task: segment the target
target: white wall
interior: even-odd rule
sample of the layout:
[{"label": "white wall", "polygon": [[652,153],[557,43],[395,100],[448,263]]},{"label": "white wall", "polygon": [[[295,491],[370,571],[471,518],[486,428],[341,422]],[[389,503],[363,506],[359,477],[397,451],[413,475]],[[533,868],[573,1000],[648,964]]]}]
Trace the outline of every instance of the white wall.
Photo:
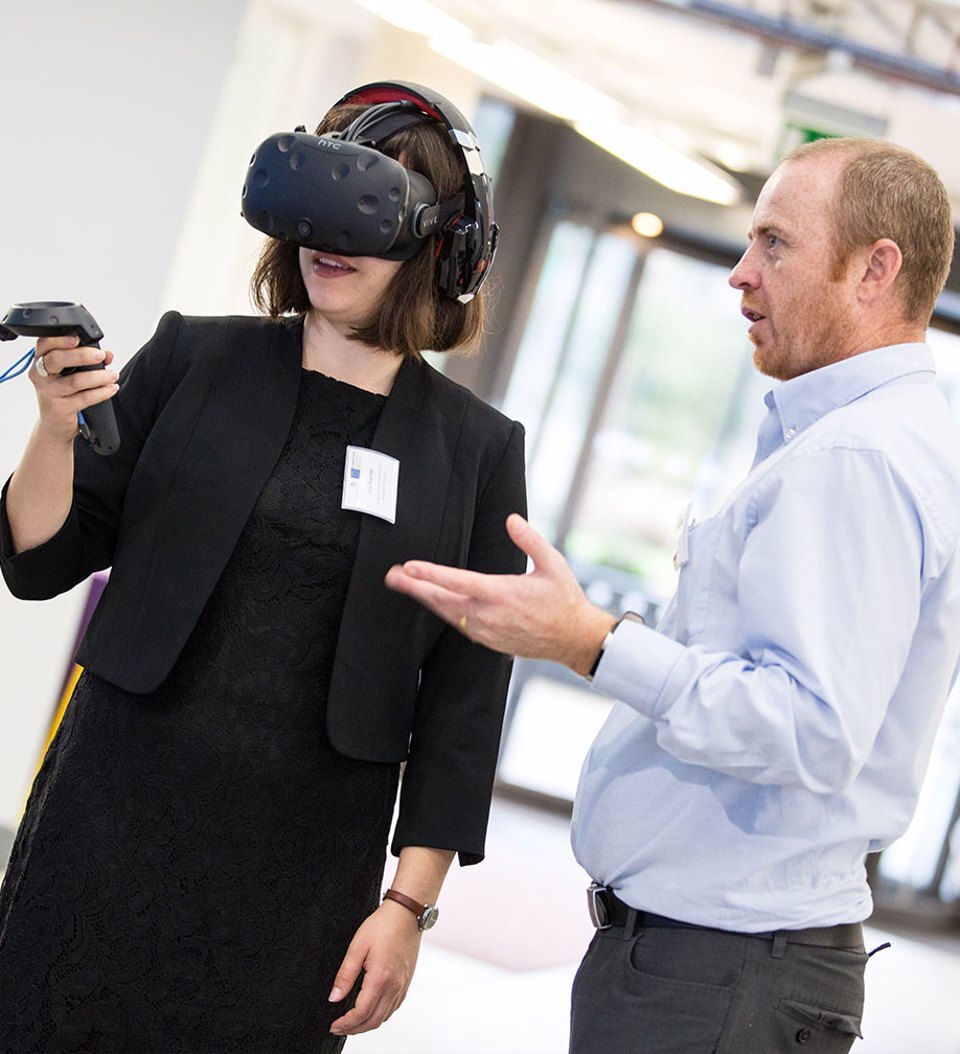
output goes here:
[{"label": "white wall", "polygon": [[[161,311],[161,296],[247,0],[82,0],[6,0],[0,10],[0,145],[0,313],[14,302],[37,299],[80,300],[93,312],[121,361],[148,337]],[[25,604],[0,591],[0,825],[15,826],[67,661],[83,599],[83,587],[46,604]],[[36,414],[32,387],[24,376],[0,387],[0,475],[4,480],[15,465]],[[24,339],[0,346],[0,362],[7,364],[30,347]]]}]

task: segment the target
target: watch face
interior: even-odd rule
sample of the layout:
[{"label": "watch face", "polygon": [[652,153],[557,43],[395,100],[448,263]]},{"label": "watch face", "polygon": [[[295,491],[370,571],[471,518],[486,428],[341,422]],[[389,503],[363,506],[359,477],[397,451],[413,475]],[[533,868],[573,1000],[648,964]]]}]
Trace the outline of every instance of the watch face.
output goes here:
[{"label": "watch face", "polygon": [[422,931],[428,930],[434,926],[439,916],[438,908],[431,905],[425,905],[424,911],[419,920],[419,926]]}]

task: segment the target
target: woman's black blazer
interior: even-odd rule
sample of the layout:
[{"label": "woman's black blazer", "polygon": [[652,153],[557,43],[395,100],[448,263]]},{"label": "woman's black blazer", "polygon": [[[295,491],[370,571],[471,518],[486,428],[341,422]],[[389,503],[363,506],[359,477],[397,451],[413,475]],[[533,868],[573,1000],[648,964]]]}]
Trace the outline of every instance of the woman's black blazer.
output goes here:
[{"label": "woman's black blazer", "polygon": [[[302,356],[302,318],[192,318],[166,313],[153,337],[125,368],[114,401],[121,438],[120,451],[104,458],[78,438],[73,509],[59,533],[43,545],[14,556],[4,509],[2,519],[2,572],[14,596],[43,600],[67,590],[98,569],[112,566],[111,576],[76,657],[88,670],[132,693],[150,693],[168,676],[213,589],[285,444],[296,406]],[[481,858],[510,660],[466,639],[414,602],[384,587],[384,574],[393,563],[419,558],[490,572],[523,572],[526,558],[510,542],[503,523],[510,512],[525,512],[523,429],[422,361],[404,361],[383,410],[371,446],[400,460],[396,523],[364,515],[337,644],[327,706],[328,735],[335,748],[350,757],[383,762],[406,761],[394,850],[408,843],[458,849],[464,862]]]}]

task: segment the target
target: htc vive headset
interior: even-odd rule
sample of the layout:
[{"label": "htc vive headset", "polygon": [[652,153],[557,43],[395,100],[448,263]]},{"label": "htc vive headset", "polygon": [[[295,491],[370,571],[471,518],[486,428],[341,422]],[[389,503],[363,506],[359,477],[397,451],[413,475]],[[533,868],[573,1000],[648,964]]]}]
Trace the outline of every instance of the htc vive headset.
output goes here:
[{"label": "htc vive headset", "polygon": [[[475,133],[460,111],[439,94],[417,84],[397,81],[371,83],[351,91],[336,103],[369,107],[342,131],[310,136],[302,126],[293,132],[272,135],[255,149],[242,192],[242,214],[250,225],[270,236],[318,251],[347,256],[369,256],[392,260],[411,260],[431,235],[437,235],[436,279],[440,293],[465,303],[473,298],[485,278],[497,249],[498,228],[494,220],[491,182],[483,168]],[[444,126],[463,158],[463,190],[442,203],[429,180],[379,151],[390,138],[406,128],[434,119]]]}]

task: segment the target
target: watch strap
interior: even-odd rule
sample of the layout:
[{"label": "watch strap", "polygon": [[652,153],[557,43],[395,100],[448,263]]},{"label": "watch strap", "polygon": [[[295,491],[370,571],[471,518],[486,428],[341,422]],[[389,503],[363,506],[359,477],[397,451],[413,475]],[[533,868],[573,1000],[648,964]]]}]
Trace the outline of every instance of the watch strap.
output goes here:
[{"label": "watch strap", "polygon": [[606,634],[594,661],[587,675],[587,680],[592,681],[595,676],[601,660],[612,638],[614,631],[619,624],[619,620]]},{"label": "watch strap", "polygon": [[384,893],[383,899],[388,899],[400,904],[412,912],[419,918],[425,911],[426,905],[420,903],[410,897],[391,888]]},{"label": "watch strap", "polygon": [[621,615],[608,632],[603,641],[589,672],[586,676],[586,681],[591,682],[595,676],[600,663],[616,632],[620,625],[625,621],[633,621],[641,624],[645,624],[644,618],[636,612],[630,611],[626,611]]},{"label": "watch strap", "polygon": [[384,900],[391,900],[405,907],[416,916],[418,927],[422,930],[429,928],[435,922],[437,913],[436,909],[433,905],[421,903],[403,893],[390,888],[383,895]]}]

